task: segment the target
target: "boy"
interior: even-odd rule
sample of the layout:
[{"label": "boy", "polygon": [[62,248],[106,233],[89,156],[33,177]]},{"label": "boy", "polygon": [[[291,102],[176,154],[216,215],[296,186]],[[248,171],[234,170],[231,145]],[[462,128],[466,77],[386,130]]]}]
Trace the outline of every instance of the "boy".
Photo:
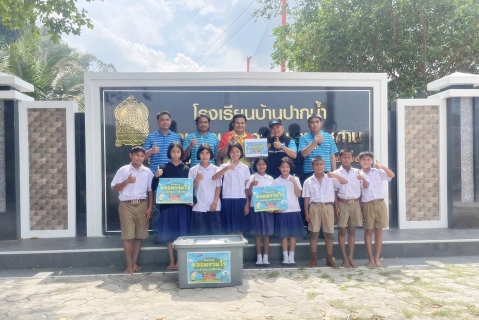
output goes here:
[{"label": "boy", "polygon": [[335,190],[339,185],[349,183],[346,179],[336,174],[329,172],[325,175],[324,171],[326,166],[324,159],[321,156],[313,157],[311,164],[314,174],[304,182],[303,191],[302,195],[304,199],[305,218],[308,223],[308,229],[311,233],[310,239],[311,259],[308,267],[312,268],[317,265],[317,244],[320,228],[323,228],[325,238],[327,255],[327,265],[334,268],[338,267],[334,262],[332,253],[333,249],[333,242],[332,235],[334,231],[334,216],[333,203],[335,199]]},{"label": "boy", "polygon": [[[352,150],[348,148],[340,151],[340,157],[341,167],[333,173],[343,176],[349,183],[340,186],[337,190],[337,196],[335,204],[335,212],[338,219],[338,240],[342,255],[344,268],[357,268],[353,258],[355,242],[355,228],[362,225],[362,217],[360,205],[361,187],[368,188],[369,184],[359,170],[350,166],[354,159]],[[345,241],[346,228],[347,226],[348,239],[349,255],[346,254]]]},{"label": "boy", "polygon": [[[362,186],[362,211],[364,219],[363,227],[365,231],[364,240],[369,260],[368,267],[382,267],[380,260],[380,256],[382,245],[382,229],[389,227],[387,208],[384,199],[384,194],[382,184],[382,180],[390,181],[395,175],[391,170],[380,164],[376,159],[376,163],[372,169],[374,158],[373,153],[369,151],[364,151],[359,154],[359,159],[364,177],[369,183],[369,187]],[[372,254],[372,237],[373,231],[375,236],[375,255]]]},{"label": "boy", "polygon": [[124,241],[124,249],[126,261],[126,268],[124,273],[131,274],[142,269],[136,264],[142,244],[142,239],[148,238],[148,227],[152,212],[153,204],[153,193],[151,187],[153,175],[152,171],[142,165],[146,153],[145,149],[139,146],[136,146],[131,149],[130,154],[131,163],[120,168],[112,181],[111,186],[113,190],[119,192],[119,212],[121,227],[121,237]]}]

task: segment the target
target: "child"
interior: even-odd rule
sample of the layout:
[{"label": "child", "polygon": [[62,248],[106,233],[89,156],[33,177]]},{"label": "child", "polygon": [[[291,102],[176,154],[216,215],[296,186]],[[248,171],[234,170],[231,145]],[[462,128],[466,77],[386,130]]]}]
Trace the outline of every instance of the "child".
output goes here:
[{"label": "child", "polygon": [[[382,229],[389,227],[387,209],[384,199],[384,194],[382,184],[382,180],[391,181],[395,175],[390,169],[380,164],[376,159],[376,163],[372,169],[374,161],[373,153],[369,151],[359,153],[359,160],[365,180],[369,182],[369,187],[362,186],[362,211],[364,218],[363,228],[365,229],[364,240],[369,260],[368,267],[382,267],[380,260],[380,255],[382,247]],[[372,254],[372,237],[373,231],[375,236],[375,255]]]},{"label": "child", "polygon": [[122,167],[118,170],[111,183],[111,186],[114,191],[119,192],[119,212],[121,227],[121,237],[124,241],[124,249],[126,261],[126,268],[123,273],[130,274],[141,270],[137,263],[143,239],[149,238],[148,225],[151,217],[153,206],[153,193],[151,187],[151,182],[154,175],[149,169],[142,165],[146,153],[145,149],[139,146],[135,146],[131,150],[129,155],[131,163]]},{"label": "child", "polygon": [[[273,212],[254,212],[254,208],[251,201],[250,214],[247,216],[251,216],[252,226],[251,233],[255,234],[255,240],[257,256],[256,266],[270,265],[268,256],[269,252],[269,236],[274,233],[274,219]],[[250,176],[250,178],[247,184],[248,194],[250,198],[253,194],[253,186],[261,187],[270,186],[274,183],[274,179],[266,173],[268,163],[266,157],[261,156],[254,159],[253,169],[256,173]],[[264,253],[264,257],[261,256],[261,240],[263,240]]]},{"label": "child", "polygon": [[249,178],[250,174],[248,167],[239,161],[243,156],[243,149],[239,143],[229,144],[227,152],[230,161],[220,166],[216,174],[211,179],[216,180],[223,176],[223,190],[222,209],[221,214],[223,231],[228,234],[237,234],[242,235],[244,231],[251,229],[246,216],[249,212],[249,200],[246,194],[246,184]]},{"label": "child", "polygon": [[308,267],[312,268],[317,265],[317,241],[321,226],[323,229],[325,240],[327,256],[327,265],[334,268],[338,267],[334,262],[332,253],[333,249],[333,244],[332,235],[334,231],[334,216],[333,203],[335,199],[335,193],[334,189],[339,187],[340,184],[346,184],[348,181],[344,178],[336,174],[329,172],[325,175],[324,171],[326,166],[322,156],[313,157],[311,167],[315,173],[304,182],[303,191],[305,218],[309,223],[308,228],[311,233],[310,239],[311,259]]},{"label": "child", "polygon": [[[160,204],[160,217],[157,223],[156,229],[158,230],[157,238],[159,242],[167,242],[167,246],[170,262],[167,268],[169,270],[176,270],[178,266],[175,262],[174,253],[172,245],[173,241],[181,236],[185,236],[189,234],[191,207],[192,204]],[[183,149],[180,142],[171,142],[167,151],[167,156],[171,161],[158,168],[152,181],[152,190],[155,192],[158,186],[159,178],[188,178],[189,168],[181,160],[183,157]]]},{"label": "child", "polygon": [[196,155],[196,159],[201,161],[199,164],[191,168],[188,175],[189,178],[194,179],[194,194],[197,200],[192,210],[190,230],[191,235],[208,235],[221,234],[221,218],[220,214],[221,208],[221,204],[219,201],[221,189],[221,180],[212,181],[212,176],[216,173],[218,168],[209,162],[214,156],[213,149],[205,143],[198,146]]},{"label": "child", "polygon": [[[360,205],[361,187],[368,188],[369,184],[359,170],[351,167],[351,163],[354,161],[352,149],[342,149],[339,155],[340,157],[341,167],[337,170],[333,172],[346,179],[349,183],[345,184],[341,184],[337,190],[337,197],[335,203],[335,212],[338,219],[338,240],[342,255],[344,268],[357,268],[353,258],[355,242],[355,228],[362,225],[362,217]],[[346,254],[345,241],[346,228],[347,226],[348,239],[349,255]]]},{"label": "child", "polygon": [[[298,199],[301,195],[301,185],[299,179],[295,176],[291,176],[290,172],[294,170],[294,163],[289,157],[283,157],[280,161],[279,169],[281,174],[274,182],[274,186],[285,186],[288,208],[278,213],[275,219],[275,235],[281,238],[281,244],[283,252],[283,265],[295,265],[294,255],[296,243],[296,237],[302,237],[304,234],[304,229],[300,209],[299,201]],[[289,255],[288,252],[288,238],[289,240]]]}]

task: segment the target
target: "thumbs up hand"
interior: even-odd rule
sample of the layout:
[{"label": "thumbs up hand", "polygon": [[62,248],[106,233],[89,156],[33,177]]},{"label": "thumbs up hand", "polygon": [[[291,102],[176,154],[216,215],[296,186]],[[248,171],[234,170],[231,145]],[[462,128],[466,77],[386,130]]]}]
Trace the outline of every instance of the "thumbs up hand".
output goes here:
[{"label": "thumbs up hand", "polygon": [[289,177],[289,181],[293,183],[294,185],[295,181],[295,175],[293,175]]},{"label": "thumbs up hand", "polygon": [[162,176],[163,172],[163,171],[160,167],[159,165],[158,168],[155,174],[156,179],[157,178],[161,176]]},{"label": "thumbs up hand", "polygon": [[274,148],[277,149],[282,149],[282,144],[279,140],[279,137],[276,137],[276,139],[273,144]]},{"label": "thumbs up hand", "polygon": [[378,161],[377,159],[376,162],[374,165],[375,168],[378,169],[382,169],[383,167]]},{"label": "thumbs up hand", "polygon": [[158,154],[160,150],[159,149],[159,148],[156,143],[156,141],[153,146],[150,150],[152,154]]},{"label": "thumbs up hand", "polygon": [[259,182],[259,181],[256,180],[254,176],[253,179],[253,181],[251,183],[252,186],[257,186]]},{"label": "thumbs up hand", "polygon": [[130,174],[126,180],[128,184],[135,183],[136,181],[136,177],[133,176],[131,172]]}]

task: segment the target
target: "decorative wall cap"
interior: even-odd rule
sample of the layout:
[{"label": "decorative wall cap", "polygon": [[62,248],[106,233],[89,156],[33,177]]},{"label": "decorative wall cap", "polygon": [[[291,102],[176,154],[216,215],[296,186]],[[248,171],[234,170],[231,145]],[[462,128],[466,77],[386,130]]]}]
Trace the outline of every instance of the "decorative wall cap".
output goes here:
[{"label": "decorative wall cap", "polygon": [[9,86],[21,92],[33,92],[35,87],[31,84],[27,82],[16,76],[4,73],[0,73],[0,86]]},{"label": "decorative wall cap", "polygon": [[472,86],[474,87],[479,86],[479,75],[463,73],[459,72],[456,72],[452,74],[432,82],[427,85],[427,91],[439,91],[445,88],[459,85]]}]

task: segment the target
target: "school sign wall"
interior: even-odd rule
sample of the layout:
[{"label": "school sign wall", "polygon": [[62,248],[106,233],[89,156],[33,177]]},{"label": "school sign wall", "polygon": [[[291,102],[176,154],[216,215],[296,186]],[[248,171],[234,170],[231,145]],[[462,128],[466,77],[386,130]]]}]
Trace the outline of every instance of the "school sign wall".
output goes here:
[{"label": "school sign wall", "polygon": [[[169,110],[178,127],[178,132],[184,139],[188,134],[197,131],[194,120],[199,113],[208,113],[212,119],[210,131],[220,136],[228,130],[229,123],[235,114],[242,113],[247,117],[247,131],[257,136],[260,128],[268,126],[268,120],[275,118],[282,119],[287,133],[290,124],[299,124],[302,133],[308,133],[307,119],[311,114],[318,113],[325,119],[324,129],[332,134],[339,149],[351,147],[356,155],[363,150],[372,150],[381,163],[388,165],[388,129],[387,74],[319,73],[89,73],[85,75],[85,125],[87,189],[87,236],[96,236],[120,231],[117,215],[117,196],[109,187],[116,170],[128,161],[128,152],[132,145],[142,145],[147,134],[158,129],[155,116],[161,110]],[[384,184],[385,194],[389,194],[388,185]]]}]

